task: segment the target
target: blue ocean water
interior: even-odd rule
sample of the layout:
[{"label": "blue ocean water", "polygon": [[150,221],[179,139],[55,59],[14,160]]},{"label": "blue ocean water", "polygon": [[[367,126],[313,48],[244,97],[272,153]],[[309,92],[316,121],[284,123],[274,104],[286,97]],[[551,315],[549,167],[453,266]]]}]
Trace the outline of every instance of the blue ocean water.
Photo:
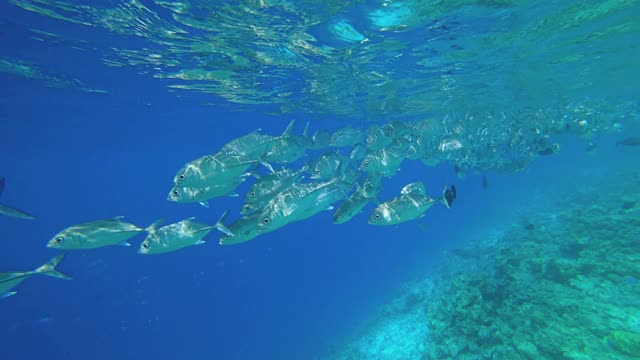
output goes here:
[{"label": "blue ocean water", "polygon": [[[446,251],[461,246],[478,234],[514,221],[520,209],[546,209],[548,201],[607,175],[608,169],[637,165],[637,148],[616,146],[616,141],[638,135],[638,85],[631,80],[640,70],[633,60],[637,45],[621,46],[639,33],[638,25],[631,21],[640,9],[638,2],[590,3],[581,14],[576,1],[544,6],[533,2],[497,2],[491,6],[464,0],[455,5],[425,8],[413,19],[410,2],[345,2],[341,4],[238,1],[220,5],[195,0],[187,11],[187,3],[148,1],[87,3],[14,0],[0,4],[0,111],[2,130],[0,173],[7,181],[0,201],[36,215],[36,221],[0,216],[0,271],[31,270],[60,253],[44,246],[55,233],[75,223],[120,216],[144,228],[160,218],[172,223],[195,215],[197,221],[214,223],[228,209],[236,220],[243,198],[214,198],[209,208],[165,201],[176,171],[190,160],[212,153],[231,140],[255,130],[278,136],[292,119],[297,119],[296,134],[309,119],[311,128],[334,131],[348,124],[363,129],[392,120],[411,121],[424,118],[453,119],[450,128],[469,126],[490,110],[494,115],[486,131],[522,141],[496,147],[508,160],[524,158],[522,167],[480,150],[459,158],[441,155],[431,165],[407,159],[396,176],[385,179],[380,201],[394,197],[407,182],[424,181],[428,194],[439,195],[446,184],[455,184],[459,196],[451,210],[435,205],[424,218],[396,226],[376,227],[366,224],[372,205],[349,223],[333,226],[330,210],[243,244],[219,247],[218,234],[210,233],[205,244],[158,256],[143,256],[135,253],[143,234],[132,240],[132,246],[69,251],[58,269],[74,278],[70,281],[34,276],[19,286],[17,295],[0,300],[0,334],[4,359],[314,359],[336,350],[385,303],[391,302],[404,282],[428,275]],[[538,155],[537,125],[562,150],[551,156]],[[558,19],[564,10],[584,25],[559,21],[545,31],[524,16]],[[221,13],[236,21],[246,19],[238,31],[223,34],[211,15]],[[333,25],[348,18],[351,30],[337,37]],[[466,139],[465,148],[489,148],[478,136]],[[524,114],[512,124],[496,119],[503,114]],[[508,133],[514,123],[526,128],[521,134]],[[588,141],[599,144],[596,153],[585,152]],[[165,37],[169,27],[185,28],[193,26]],[[259,40],[243,38],[251,28]],[[534,42],[551,34],[548,44]],[[382,19],[386,11],[396,11],[395,16]],[[237,189],[243,197],[249,182]],[[520,152],[519,143],[527,144],[528,152]],[[543,110],[553,115],[535,118]],[[483,189],[483,175],[490,185]]]}]

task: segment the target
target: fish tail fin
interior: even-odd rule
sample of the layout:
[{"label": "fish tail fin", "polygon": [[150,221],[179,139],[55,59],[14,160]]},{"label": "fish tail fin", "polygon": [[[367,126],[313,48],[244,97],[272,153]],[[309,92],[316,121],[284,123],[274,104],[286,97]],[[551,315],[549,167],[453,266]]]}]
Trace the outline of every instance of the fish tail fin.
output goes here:
[{"label": "fish tail fin", "polygon": [[448,186],[447,184],[444,189],[440,198],[439,199],[440,201],[445,207],[450,208],[452,205],[457,196],[456,191],[456,189],[454,185]]},{"label": "fish tail fin", "polygon": [[55,269],[57,265],[58,265],[65,255],[66,254],[60,254],[46,263],[34,270],[34,274],[40,274],[58,278],[63,279],[70,280],[70,277],[60,272]]},{"label": "fish tail fin", "polygon": [[283,133],[281,137],[289,137],[292,135],[293,129],[295,125],[296,121],[294,118],[289,124]]},{"label": "fish tail fin", "polygon": [[222,215],[220,218],[213,227],[222,232],[230,236],[235,236],[231,230],[227,228],[224,224],[224,222],[228,214],[228,210],[226,210]]},{"label": "fish tail fin", "polygon": [[156,230],[164,221],[164,219],[159,219],[152,223],[151,225],[144,229],[147,232],[152,232]]}]

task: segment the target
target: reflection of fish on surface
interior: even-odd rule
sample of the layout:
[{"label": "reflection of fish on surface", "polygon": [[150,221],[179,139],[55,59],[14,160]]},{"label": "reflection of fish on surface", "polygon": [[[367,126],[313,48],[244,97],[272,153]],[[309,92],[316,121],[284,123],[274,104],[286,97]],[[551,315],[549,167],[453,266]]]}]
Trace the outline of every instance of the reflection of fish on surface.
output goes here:
[{"label": "reflection of fish on surface", "polygon": [[[1,214],[22,219],[32,220],[36,218],[34,216],[25,212],[9,206],[0,203],[0,214]],[[5,178],[0,176],[0,196],[1,196],[5,186]]]},{"label": "reflection of fish on surface", "polygon": [[72,278],[60,272],[55,269],[63,258],[65,254],[60,254],[43,265],[32,271],[22,272],[12,272],[0,273],[0,298],[5,298],[16,294],[16,291],[12,291],[12,289],[33,275],[44,275],[68,280]]},{"label": "reflection of fish on surface", "polygon": [[109,219],[97,220],[83,223],[71,226],[64,229],[58,233],[47,243],[47,247],[52,248],[69,250],[84,249],[92,249],[111,245],[130,246],[128,240],[138,234],[149,230],[150,227],[146,229],[138,227],[137,225],[123,221],[123,215]]}]

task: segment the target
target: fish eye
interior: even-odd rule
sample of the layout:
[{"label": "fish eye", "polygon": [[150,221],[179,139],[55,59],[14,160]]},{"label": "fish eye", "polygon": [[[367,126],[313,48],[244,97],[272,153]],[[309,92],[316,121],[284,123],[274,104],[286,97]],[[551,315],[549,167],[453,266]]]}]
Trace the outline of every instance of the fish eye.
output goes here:
[{"label": "fish eye", "polygon": [[181,179],[185,179],[185,175],[183,174],[178,177]]},{"label": "fish eye", "polygon": [[226,234],[225,233],[224,239],[229,239],[232,237],[230,235]]},{"label": "fish eye", "polygon": [[320,173],[321,172],[320,169],[316,169],[316,171],[315,169],[316,173]]},{"label": "fish eye", "polygon": [[344,217],[341,215],[340,215],[338,216],[338,220],[340,220]]},{"label": "fish eye", "polygon": [[270,220],[269,218],[264,218],[263,221],[264,224],[269,224]]},{"label": "fish eye", "polygon": [[375,214],[374,218],[377,220],[381,219],[380,218],[380,214]]},{"label": "fish eye", "polygon": [[253,197],[257,195],[256,194],[255,192],[251,192],[250,195],[251,196]]},{"label": "fish eye", "polygon": [[149,244],[147,243],[143,243],[142,246],[144,249],[148,249],[149,248]]},{"label": "fish eye", "polygon": [[178,190],[174,190],[172,193],[174,194],[172,195],[178,195],[179,194]]},{"label": "fish eye", "polygon": [[62,237],[58,237],[54,240],[58,243],[62,243],[64,240],[64,238]]},{"label": "fish eye", "polygon": [[366,166],[369,164],[369,160],[365,160],[364,163],[365,167]]}]

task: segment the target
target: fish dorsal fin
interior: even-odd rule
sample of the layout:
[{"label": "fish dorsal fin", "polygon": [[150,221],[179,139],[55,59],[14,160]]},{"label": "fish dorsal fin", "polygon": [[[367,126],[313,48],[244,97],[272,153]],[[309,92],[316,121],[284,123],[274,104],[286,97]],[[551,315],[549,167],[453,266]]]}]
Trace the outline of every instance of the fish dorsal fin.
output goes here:
[{"label": "fish dorsal fin", "polygon": [[5,185],[5,179],[4,177],[0,177],[0,196],[2,195]]},{"label": "fish dorsal fin", "polygon": [[307,137],[307,136],[309,129],[310,123],[308,120],[303,131],[303,134],[301,134],[305,137]]},{"label": "fish dorsal fin", "polygon": [[402,189],[401,192],[402,195],[412,194],[416,194],[425,195],[425,191],[424,184],[421,182],[416,182],[405,185]]},{"label": "fish dorsal fin", "polygon": [[282,135],[282,137],[289,137],[292,135],[293,129],[295,125],[296,119],[292,120],[291,121],[285,130]]},{"label": "fish dorsal fin", "polygon": [[158,219],[148,227],[144,230],[148,232],[153,232],[157,230],[164,221],[164,219]]}]

